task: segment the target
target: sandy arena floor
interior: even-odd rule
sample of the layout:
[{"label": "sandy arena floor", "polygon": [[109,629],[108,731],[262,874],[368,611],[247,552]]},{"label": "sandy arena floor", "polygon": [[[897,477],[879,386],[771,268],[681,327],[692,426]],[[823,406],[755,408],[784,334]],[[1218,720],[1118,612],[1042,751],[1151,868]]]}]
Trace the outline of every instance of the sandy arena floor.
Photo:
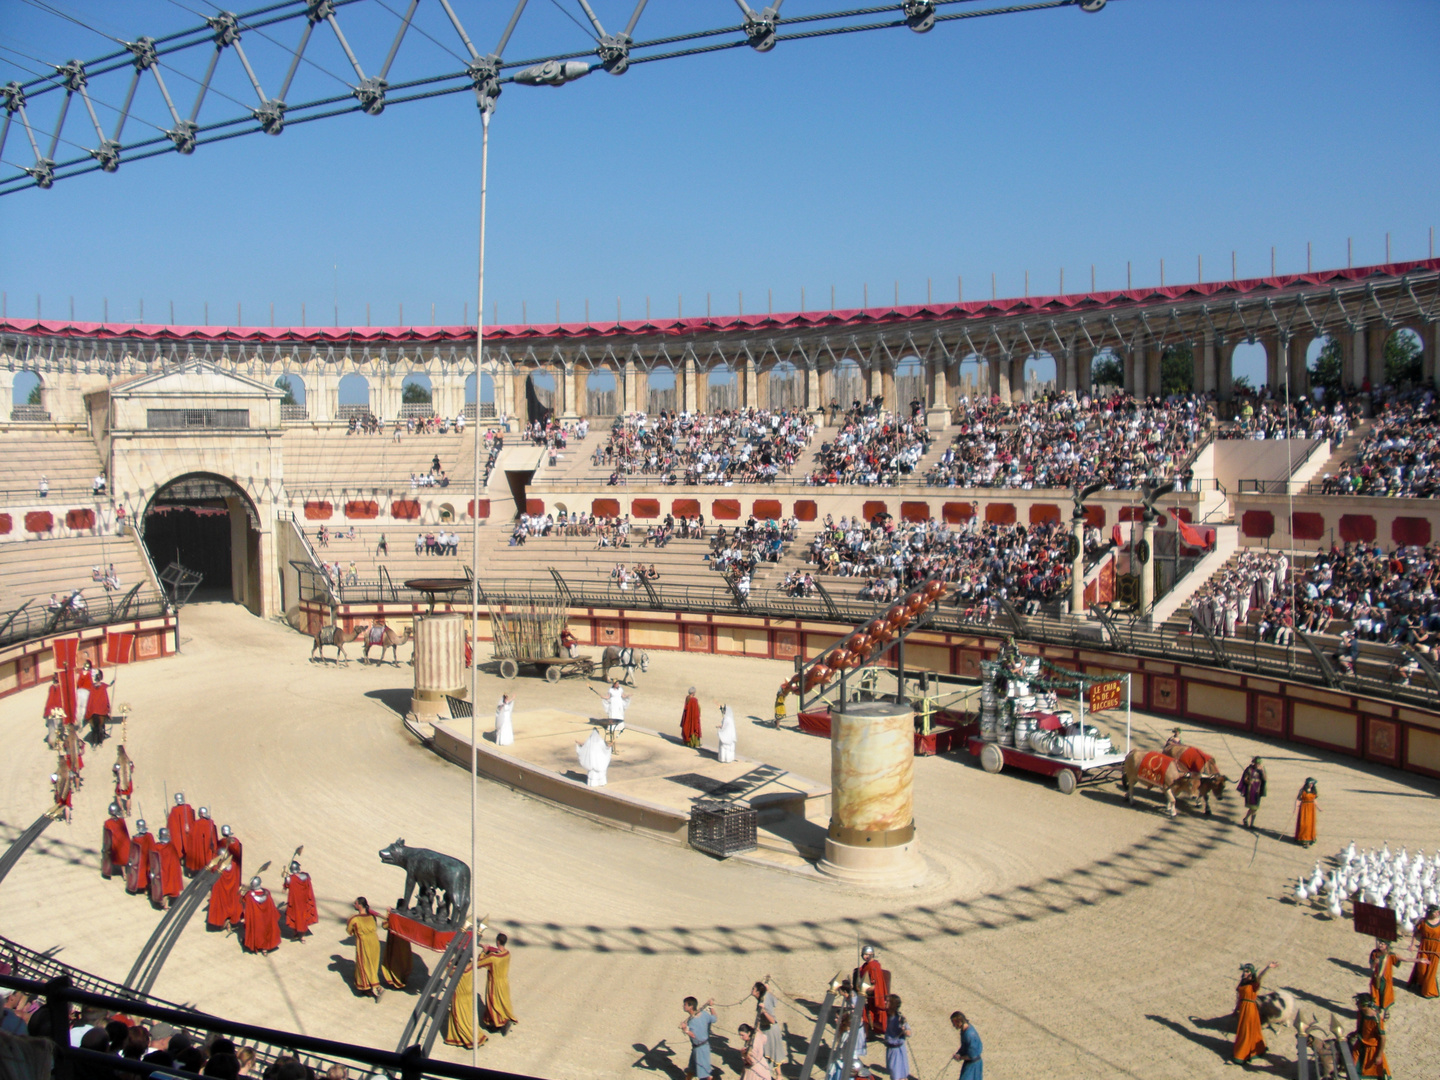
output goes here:
[{"label": "sandy arena floor", "polygon": [[[797,1067],[826,981],[854,965],[858,941],[876,942],[912,1025],[915,1076],[933,1080],[957,1044],[947,1014],[963,1008],[982,1034],[990,1077],[1185,1077],[1222,1075],[1237,965],[1279,960],[1269,985],[1293,988],[1307,1008],[1342,1011],[1364,985],[1368,940],[1286,898],[1295,876],[1347,843],[1440,848],[1440,783],[1225,732],[1187,730],[1234,775],[1255,752],[1269,759],[1271,787],[1258,836],[1237,828],[1234,794],[1216,817],[1165,818],[1153,796],[1132,810],[1112,785],[1061,796],[1050,782],[1011,773],[990,777],[966,760],[917,760],[915,807],[931,881],[904,893],[870,894],[751,865],[729,863],[590,821],[486,782],[480,785],[478,903],[513,940],[512,987],[521,1024],[480,1051],[483,1065],[546,1077],[679,1076],[688,1051],[679,1041],[680,999],[688,994],[733,1004],[762,976],[778,983]],[[244,843],[246,872],[270,859],[266,884],[278,888],[280,864],[302,842],[323,915],[313,939],[258,958],[193,919],[154,992],[242,1020],[393,1048],[415,997],[392,992],[378,1005],[353,995],[343,921],[357,893],[380,906],[398,897],[404,877],[375,854],[396,837],[463,857],[469,851],[468,776],[415,743],[396,712],[408,703],[411,669],[309,664],[309,639],[230,605],[206,604],[184,609],[179,657],[120,670],[114,701],[133,705],[127,744],[137,764],[137,796],[153,827],[163,818],[167,788],[233,826]],[[72,826],[53,825],[0,887],[0,933],[107,977],[122,980],[160,916],[97,873],[115,741],[90,754]],[[740,753],[822,780],[829,774],[827,741],[759,726],[787,664],[654,652],[649,675],[638,675],[630,721],[664,731],[676,730],[685,688],[695,682],[706,705],[706,744],[713,746],[714,698],[736,704]],[[0,842],[8,842],[47,806],[53,758],[41,742],[44,687],[0,700]],[[1421,1001],[1401,987],[1390,1025],[1390,1065],[1398,1078],[1440,1077],[1440,1001]],[[592,683],[520,678],[517,708],[593,712]],[[1321,844],[1307,854],[1287,842],[1293,794],[1306,775],[1319,779]],[[722,1009],[715,1042],[727,1075],[739,1071],[736,1026],[754,1014],[745,1005]],[[1281,1033],[1262,1072],[1293,1076],[1294,1039]],[[1137,714],[1136,745],[1158,747],[1168,722]],[[481,702],[498,698],[501,680],[482,674]]]}]

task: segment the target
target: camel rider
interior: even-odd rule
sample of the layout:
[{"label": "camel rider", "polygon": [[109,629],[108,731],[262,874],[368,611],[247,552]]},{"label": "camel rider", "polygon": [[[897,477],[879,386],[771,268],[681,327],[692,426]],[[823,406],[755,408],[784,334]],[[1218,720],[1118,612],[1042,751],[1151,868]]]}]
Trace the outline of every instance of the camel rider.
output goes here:
[{"label": "camel rider", "polygon": [[385,634],[386,628],[383,622],[378,621],[371,625],[366,634],[366,646],[379,646],[383,647],[385,644]]},{"label": "camel rider", "polygon": [[561,648],[570,658],[574,659],[578,653],[578,640],[566,625],[562,629],[559,636],[559,643]]}]

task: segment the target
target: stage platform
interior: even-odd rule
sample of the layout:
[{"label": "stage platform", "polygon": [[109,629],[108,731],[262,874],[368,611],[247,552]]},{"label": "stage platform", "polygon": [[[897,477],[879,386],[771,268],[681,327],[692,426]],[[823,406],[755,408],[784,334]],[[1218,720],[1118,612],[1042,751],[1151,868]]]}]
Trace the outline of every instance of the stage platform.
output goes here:
[{"label": "stage platform", "polygon": [[[723,798],[745,803],[758,811],[757,851],[732,858],[796,872],[814,873],[812,863],[822,855],[829,815],[829,786],[781,768],[737,755],[735,762],[719,763],[713,750],[687,748],[677,737],[629,724],[619,737],[605,787],[588,788],[575,748],[606,721],[560,710],[541,709],[513,714],[514,744],[497,748],[489,715],[481,718],[477,765],[481,776],[616,827],[640,831],[678,844],[686,844],[691,807],[698,799]],[[471,757],[468,717],[410,726],[441,755],[468,770]]]}]

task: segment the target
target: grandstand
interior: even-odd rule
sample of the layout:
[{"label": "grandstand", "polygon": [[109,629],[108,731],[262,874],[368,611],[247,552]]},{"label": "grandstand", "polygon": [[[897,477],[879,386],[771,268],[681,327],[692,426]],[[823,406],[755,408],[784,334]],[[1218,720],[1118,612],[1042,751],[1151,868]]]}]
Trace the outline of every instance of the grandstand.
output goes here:
[{"label": "grandstand", "polygon": [[42,476],[48,483],[48,499],[53,501],[63,498],[88,500],[93,493],[95,477],[107,475],[94,440],[83,425],[2,425],[0,429],[0,498],[6,506],[28,503],[37,499]]}]

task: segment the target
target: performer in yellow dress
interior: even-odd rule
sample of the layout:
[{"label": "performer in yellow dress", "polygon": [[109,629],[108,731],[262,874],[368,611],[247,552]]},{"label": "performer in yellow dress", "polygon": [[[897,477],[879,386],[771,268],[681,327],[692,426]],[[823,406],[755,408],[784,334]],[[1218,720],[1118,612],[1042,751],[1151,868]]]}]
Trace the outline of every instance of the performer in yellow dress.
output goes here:
[{"label": "performer in yellow dress", "polygon": [[378,932],[379,917],[369,908],[367,899],[362,896],[355,900],[353,906],[356,913],[349,918],[346,925],[347,932],[355,938],[355,987],[359,993],[372,996],[378,1002],[384,990],[380,980],[380,946]]},{"label": "performer in yellow dress", "polygon": [[476,1045],[484,1045],[488,1038],[485,1033],[475,1031],[472,1018],[474,997],[473,965],[467,962],[457,982],[451,1001],[445,1039],[446,1044],[468,1049]]},{"label": "performer in yellow dress", "polygon": [[485,946],[478,961],[478,967],[487,971],[487,984],[483,1002],[485,1009],[482,1021],[487,1028],[507,1034],[511,1025],[518,1022],[514,1015],[510,997],[508,972],[511,955],[506,947],[508,940],[507,934],[499,933],[493,946]]}]

